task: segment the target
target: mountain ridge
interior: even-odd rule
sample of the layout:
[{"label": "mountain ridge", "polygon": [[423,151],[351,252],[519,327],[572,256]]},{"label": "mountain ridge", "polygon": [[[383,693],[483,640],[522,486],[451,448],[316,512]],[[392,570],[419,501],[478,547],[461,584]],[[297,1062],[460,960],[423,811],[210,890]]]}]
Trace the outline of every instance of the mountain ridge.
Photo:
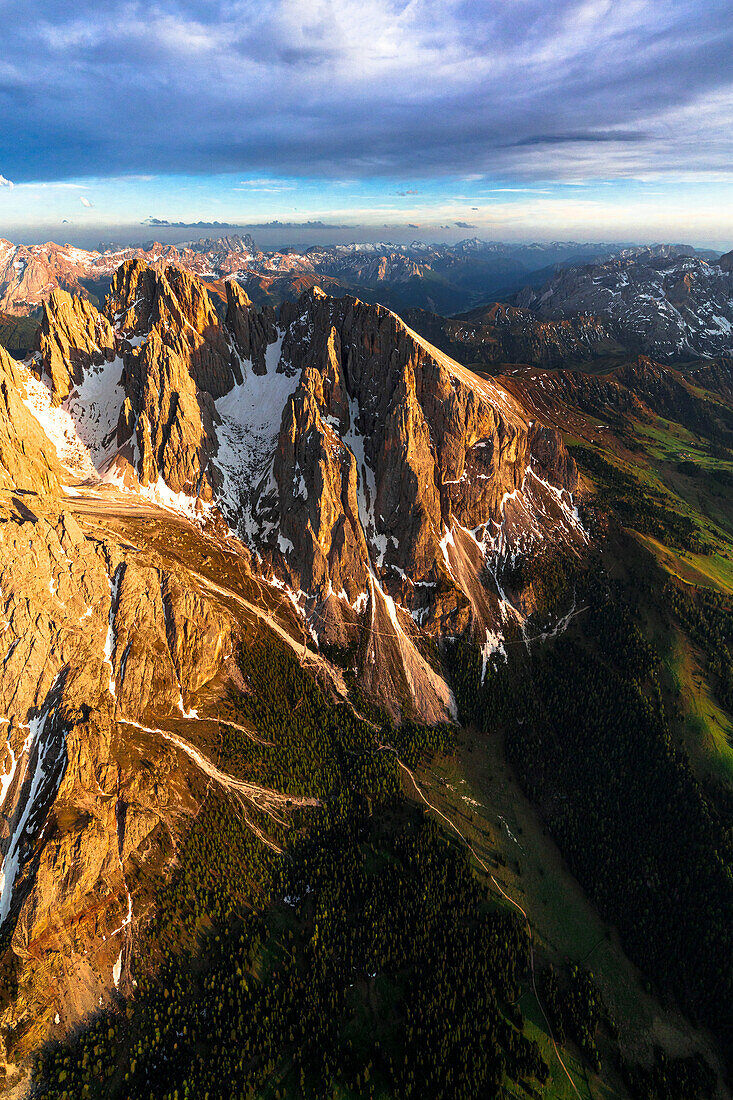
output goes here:
[{"label": "mountain ridge", "polygon": [[730,354],[733,349],[733,283],[729,252],[713,263],[698,257],[656,256],[643,252],[608,260],[604,263],[559,271],[539,289],[526,288],[515,296],[515,305],[530,309],[536,316],[549,321],[584,315],[598,317],[608,328],[612,335],[630,351],[641,352],[669,362]]}]

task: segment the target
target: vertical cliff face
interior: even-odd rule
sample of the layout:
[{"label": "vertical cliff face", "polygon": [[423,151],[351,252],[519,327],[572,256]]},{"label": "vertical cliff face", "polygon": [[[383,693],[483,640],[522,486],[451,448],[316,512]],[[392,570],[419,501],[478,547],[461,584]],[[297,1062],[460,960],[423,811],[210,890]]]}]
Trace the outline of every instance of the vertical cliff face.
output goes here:
[{"label": "vertical cliff face", "polygon": [[59,404],[68,397],[74,386],[80,384],[91,366],[97,366],[114,358],[115,340],[113,329],[108,319],[86,300],[57,288],[43,307],[41,326],[39,334],[39,356],[43,371],[49,378],[55,404]]},{"label": "vertical cliff face", "polygon": [[282,360],[297,371],[300,381],[285,410],[270,475],[262,482],[254,510],[262,545],[289,577],[291,587],[311,595],[319,603],[323,629],[340,637],[350,609],[367,604],[373,579],[421,622],[430,620],[440,633],[433,600],[443,591],[439,620],[445,618],[444,582],[463,590],[448,559],[445,540],[461,528],[483,547],[482,570],[489,552],[506,555],[537,540],[572,542],[582,537],[570,496],[577,486],[577,472],[557,433],[529,420],[519,403],[492,381],[472,374],[425,342],[388,311],[350,299],[329,299],[316,289],[282,311]]},{"label": "vertical cliff face", "polygon": [[155,333],[161,342],[183,360],[197,387],[216,398],[229,390],[233,380],[230,344],[214,307],[210,294],[198,279],[176,268],[167,267],[156,272],[141,261],[130,261],[121,267],[114,276],[106,304],[107,315],[114,317],[120,333],[132,339],[133,345]]},{"label": "vertical cliff face", "polygon": [[266,374],[266,348],[276,341],[278,334],[275,322],[275,312],[271,307],[266,306],[260,310],[256,310],[242,287],[236,281],[230,280],[226,282],[227,305],[225,322],[240,360],[251,361],[254,373],[258,375]]},{"label": "vertical cliff face", "polygon": [[0,489],[51,493],[59,491],[59,478],[62,473],[55,448],[29,406],[32,402],[32,387],[38,384],[33,376],[13,360],[4,349],[0,346]]},{"label": "vertical cliff face", "polygon": [[[89,448],[94,466],[103,478],[133,487],[137,484],[209,502],[218,477],[211,460],[216,448],[214,400],[226,394],[241,377],[234,340],[220,320],[210,294],[197,279],[173,267],[156,270],[135,259],[117,269],[103,313],[88,303],[57,290],[45,307],[38,354],[32,365],[49,387],[54,405],[64,404],[74,419],[82,442]],[[268,329],[262,323],[250,338],[250,315],[255,316],[246,299],[232,294],[227,314],[233,331],[246,349],[258,348]]]},{"label": "vertical cliff face", "polygon": [[122,358],[121,387],[123,395],[117,423],[116,452],[108,459],[104,474],[129,485],[136,478],[144,488],[157,487],[204,502],[211,500],[215,474],[210,462],[215,445],[213,399],[229,390],[235,379],[235,359],[209,296],[197,279],[175,269],[154,271],[139,261],[131,261],[120,268],[114,277],[106,306],[107,313],[114,319]]}]

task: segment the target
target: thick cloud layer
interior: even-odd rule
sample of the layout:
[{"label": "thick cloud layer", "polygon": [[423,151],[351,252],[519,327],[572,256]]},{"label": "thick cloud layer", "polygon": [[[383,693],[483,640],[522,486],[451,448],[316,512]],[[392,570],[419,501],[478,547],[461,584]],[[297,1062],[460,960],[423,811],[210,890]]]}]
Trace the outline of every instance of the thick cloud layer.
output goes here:
[{"label": "thick cloud layer", "polygon": [[158,3],[47,0],[21,4],[0,0],[3,46],[0,55],[0,111],[3,123],[0,171],[15,182],[138,173],[258,172],[339,177],[399,175],[412,179],[471,172],[518,180],[637,176],[670,172],[729,173],[733,152],[730,122],[733,104],[733,21],[729,0],[371,0],[169,0]]}]

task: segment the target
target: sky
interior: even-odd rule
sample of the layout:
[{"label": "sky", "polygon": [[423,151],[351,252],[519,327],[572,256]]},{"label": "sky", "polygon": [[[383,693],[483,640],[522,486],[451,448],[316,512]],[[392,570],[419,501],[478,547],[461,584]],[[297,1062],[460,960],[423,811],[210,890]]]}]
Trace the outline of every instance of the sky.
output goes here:
[{"label": "sky", "polygon": [[254,225],[257,242],[304,243],[333,240],[452,240],[470,236],[501,240],[682,241],[724,249],[733,247],[733,11],[730,0],[209,0],[94,0],[0,0],[0,236],[30,242],[51,239],[79,244],[190,238],[194,222]]}]

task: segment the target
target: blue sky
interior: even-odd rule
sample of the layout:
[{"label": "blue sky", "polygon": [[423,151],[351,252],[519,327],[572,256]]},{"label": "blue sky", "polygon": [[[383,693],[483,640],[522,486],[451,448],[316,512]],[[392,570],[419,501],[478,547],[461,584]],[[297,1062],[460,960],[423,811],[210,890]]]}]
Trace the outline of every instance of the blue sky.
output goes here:
[{"label": "blue sky", "polygon": [[685,240],[729,248],[733,243],[733,16],[730,0],[323,0],[168,0],[163,3],[0,0],[3,45],[0,57],[0,235],[23,239],[60,238],[86,244],[101,238],[138,239],[155,234],[145,219],[250,223],[319,221],[311,236],[446,239],[472,235],[502,239]]}]

